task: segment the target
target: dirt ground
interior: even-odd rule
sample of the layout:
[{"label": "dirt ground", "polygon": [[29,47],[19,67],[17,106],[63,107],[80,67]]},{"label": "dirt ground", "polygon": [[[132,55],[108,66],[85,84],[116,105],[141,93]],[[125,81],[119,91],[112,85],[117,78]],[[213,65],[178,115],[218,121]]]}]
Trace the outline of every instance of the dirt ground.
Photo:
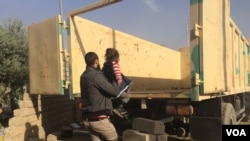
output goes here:
[{"label": "dirt ground", "polygon": [[[74,132],[73,137],[71,138],[67,138],[61,139],[58,141],[91,141],[91,139],[88,132],[85,130],[80,130],[80,132]],[[184,139],[185,138],[180,138],[176,136],[168,136],[168,137],[167,141],[191,141],[193,140],[189,137],[188,137]],[[249,118],[247,118],[243,121],[245,122],[242,122],[239,124],[250,125],[250,115],[245,116]],[[118,135],[120,135],[119,137],[119,141],[122,141],[121,133]]]},{"label": "dirt ground", "polygon": [[[74,133],[72,138],[62,138],[58,141],[92,141],[88,132],[83,130],[79,131],[81,132],[76,132]],[[121,137],[119,137],[119,141],[121,141]]]},{"label": "dirt ground", "polygon": [[[72,138],[69,138],[61,139],[58,141],[91,141],[91,139],[89,135],[85,133],[80,133],[82,134],[74,134]],[[168,136],[168,137],[167,141],[192,141],[191,138],[188,137],[184,139],[182,139],[176,136]],[[122,137],[120,135],[119,137],[119,141],[122,141]]]},{"label": "dirt ground", "polygon": [[[75,135],[71,138],[67,139],[62,139],[59,141],[91,141],[91,138],[87,135]],[[169,136],[167,140],[168,141],[192,141],[191,138],[182,139],[175,136]],[[120,136],[119,141],[122,141],[122,139]]]},{"label": "dirt ground", "polygon": [[[91,139],[87,131],[82,130],[82,132],[76,133],[74,133],[72,138],[62,138],[57,141],[91,141]],[[169,136],[168,137],[167,141],[192,141],[192,139],[190,137],[182,138],[175,136],[171,136],[173,135]],[[240,124],[250,125],[250,121],[248,118],[248,121],[242,122]],[[119,139],[119,141],[122,141],[122,138],[120,134]]]}]

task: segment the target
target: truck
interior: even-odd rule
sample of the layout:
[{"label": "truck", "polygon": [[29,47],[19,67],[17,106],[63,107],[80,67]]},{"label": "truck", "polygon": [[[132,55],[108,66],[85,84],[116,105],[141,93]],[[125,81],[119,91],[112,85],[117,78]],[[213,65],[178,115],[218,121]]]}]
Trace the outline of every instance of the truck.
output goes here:
[{"label": "truck", "polygon": [[[104,63],[104,55],[106,48],[111,47],[116,48],[120,53],[122,72],[133,81],[129,93],[131,99],[127,107],[132,118],[137,117],[143,117],[155,120],[162,120],[165,124],[167,133],[174,134],[183,137],[190,135],[193,140],[200,141],[209,140],[220,141],[222,134],[222,125],[237,125],[250,114],[246,111],[249,100],[250,84],[250,47],[249,40],[242,33],[230,16],[230,0],[190,0],[190,46],[184,47],[176,50],[148,41],[81,17],[78,15],[121,1],[119,0],[102,0],[94,4],[72,11],[68,13],[66,23],[63,19],[61,14],[46,20],[32,25],[28,27],[29,39],[30,94],[62,95],[67,94],[73,99],[80,96],[80,75],[85,69],[84,55],[90,51],[96,52],[100,58],[100,64]],[[67,40],[67,50],[64,44],[65,37]],[[67,32],[67,38],[63,35],[65,29]],[[209,9],[213,6],[213,10]]]}]

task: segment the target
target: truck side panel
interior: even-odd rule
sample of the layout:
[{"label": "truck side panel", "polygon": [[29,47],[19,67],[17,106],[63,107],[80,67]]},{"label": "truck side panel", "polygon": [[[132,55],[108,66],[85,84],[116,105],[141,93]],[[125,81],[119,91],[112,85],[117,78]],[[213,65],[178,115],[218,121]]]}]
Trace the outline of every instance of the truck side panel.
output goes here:
[{"label": "truck side panel", "polygon": [[[196,14],[191,13],[191,19],[198,19],[190,24],[192,30],[193,29],[197,32],[190,32],[197,37],[191,39],[191,46],[192,52],[194,46],[198,44],[199,54],[199,58],[200,62],[197,65],[199,69],[196,77],[201,83],[195,86],[199,87],[199,91],[196,93],[201,96],[198,99],[202,99],[201,97],[207,94],[219,94],[223,92],[226,94],[234,94],[244,92],[248,89],[248,54],[247,52],[249,44],[236,25],[233,21],[230,16],[230,1],[226,0],[211,1],[207,0],[197,0],[195,3],[195,0],[191,0],[191,9],[198,8],[196,11],[198,13]],[[193,67],[192,72],[195,71]],[[198,42],[194,41],[198,39]],[[210,8],[213,7],[213,10]]]},{"label": "truck side panel", "polygon": [[183,47],[185,48],[181,48],[179,49],[181,56],[181,88],[188,89],[190,89],[191,88],[190,73],[191,72],[190,67],[191,63],[190,65],[190,47]]},{"label": "truck side panel", "polygon": [[233,82],[231,85],[231,87],[235,88],[236,90],[238,89],[247,88],[248,86],[248,69],[249,71],[248,64],[248,56],[249,56],[247,52],[248,52],[248,46],[247,42],[242,35],[240,31],[235,25],[232,20],[230,24],[231,39],[232,43],[231,44],[232,53],[233,57],[232,57],[233,75]]},{"label": "truck side panel", "polygon": [[[201,71],[203,75],[204,83],[202,90],[203,89],[204,93],[217,92],[226,90],[225,89],[225,66],[226,60],[224,55],[226,46],[225,41],[226,27],[224,27],[226,21],[228,17],[224,17],[223,13],[224,8],[222,2],[222,0],[216,1],[203,0],[202,11],[202,27],[201,44],[203,56],[202,57],[202,67],[203,67]],[[210,10],[212,6],[214,10]]]},{"label": "truck side panel", "polygon": [[120,53],[120,63],[122,71],[127,76],[134,81],[131,91],[138,91],[167,90],[173,88],[181,88],[181,67],[180,52],[147,41],[127,34],[113,29],[100,24],[89,21],[80,17],[75,16],[74,19],[70,19],[70,28],[69,41],[71,61],[72,75],[72,79],[73,93],[75,94],[80,93],[79,79],[81,74],[85,69],[84,56],[86,52],[93,51],[97,53],[100,59],[101,67],[104,62],[104,56],[106,48],[113,47],[117,49]]},{"label": "truck side panel", "polygon": [[30,94],[52,94],[50,95],[59,94],[63,94],[62,84],[63,84],[62,76],[61,57],[61,35],[59,23],[59,16],[56,16],[42,22],[31,25],[28,29],[29,41],[29,58],[30,88]]}]

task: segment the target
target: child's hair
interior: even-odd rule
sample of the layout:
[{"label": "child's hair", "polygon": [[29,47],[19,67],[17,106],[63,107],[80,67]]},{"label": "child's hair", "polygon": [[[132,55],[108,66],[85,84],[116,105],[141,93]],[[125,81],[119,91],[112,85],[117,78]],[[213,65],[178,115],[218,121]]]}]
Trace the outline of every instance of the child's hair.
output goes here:
[{"label": "child's hair", "polygon": [[106,61],[112,61],[118,59],[119,59],[119,52],[114,48],[107,48],[106,50],[105,57]]}]

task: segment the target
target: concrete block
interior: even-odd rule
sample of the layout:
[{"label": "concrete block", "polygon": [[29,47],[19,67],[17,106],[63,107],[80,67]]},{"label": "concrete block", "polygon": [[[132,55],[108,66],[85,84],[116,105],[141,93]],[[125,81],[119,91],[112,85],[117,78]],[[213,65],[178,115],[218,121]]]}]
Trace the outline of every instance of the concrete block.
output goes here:
[{"label": "concrete block", "polygon": [[26,130],[25,126],[14,126],[12,127],[10,126],[4,129],[4,137],[7,138],[11,138],[24,134],[24,133]]},{"label": "concrete block", "polygon": [[16,109],[12,112],[14,113],[14,117],[18,117],[20,114],[20,109]]},{"label": "concrete block", "polygon": [[4,137],[4,141],[12,141],[12,138],[8,137]]},{"label": "concrete block", "polygon": [[23,125],[27,122],[27,118],[25,117],[13,117],[9,119],[9,126],[18,126]]},{"label": "concrete block", "polygon": [[23,100],[31,100],[30,95],[29,93],[24,93],[23,96]]},{"label": "concrete block", "polygon": [[43,127],[41,126],[37,127],[39,128],[38,135],[40,139],[44,139],[44,141],[46,137],[46,133]]},{"label": "concrete block", "polygon": [[151,134],[143,133],[135,130],[131,130],[131,129],[129,130],[125,130],[122,135],[122,141],[157,141],[156,138],[156,136]]},{"label": "concrete block", "polygon": [[16,141],[25,140],[19,137],[14,137],[8,138],[10,137],[4,137],[4,139],[2,140],[7,141]]},{"label": "concrete block", "polygon": [[163,122],[159,121],[152,120],[143,118],[135,118],[132,123],[132,129],[140,131],[151,134],[165,134],[165,126]]},{"label": "concrete block", "polygon": [[29,122],[31,126],[42,126],[42,120],[36,120],[38,121]]},{"label": "concrete block", "polygon": [[31,115],[27,116],[27,121],[29,122],[33,122],[39,120],[37,116],[38,115]]},{"label": "concrete block", "polygon": [[22,109],[18,109],[14,110],[14,116],[18,117],[21,116],[26,116],[31,115],[36,113],[35,109],[33,108],[20,108]]},{"label": "concrete block", "polygon": [[56,132],[49,134],[47,137],[47,141],[58,141],[58,140],[60,136],[60,132]]},{"label": "concrete block", "polygon": [[129,129],[130,130],[125,130],[122,135],[122,140],[125,141],[167,141],[167,136],[166,134],[158,135],[149,134],[140,132],[140,131]]},{"label": "concrete block", "polygon": [[155,135],[156,137],[156,141],[167,141],[167,134],[164,134],[160,135]]},{"label": "concrete block", "polygon": [[25,139],[21,136],[23,135],[17,135],[17,136],[9,138],[10,137],[5,137],[4,135],[4,141],[24,141]]},{"label": "concrete block", "polygon": [[39,141],[41,140],[37,137],[34,137],[26,139],[26,141]]},{"label": "concrete block", "polygon": [[29,108],[34,107],[34,105],[32,101],[30,100],[24,100],[19,102],[19,107],[22,108]]}]

